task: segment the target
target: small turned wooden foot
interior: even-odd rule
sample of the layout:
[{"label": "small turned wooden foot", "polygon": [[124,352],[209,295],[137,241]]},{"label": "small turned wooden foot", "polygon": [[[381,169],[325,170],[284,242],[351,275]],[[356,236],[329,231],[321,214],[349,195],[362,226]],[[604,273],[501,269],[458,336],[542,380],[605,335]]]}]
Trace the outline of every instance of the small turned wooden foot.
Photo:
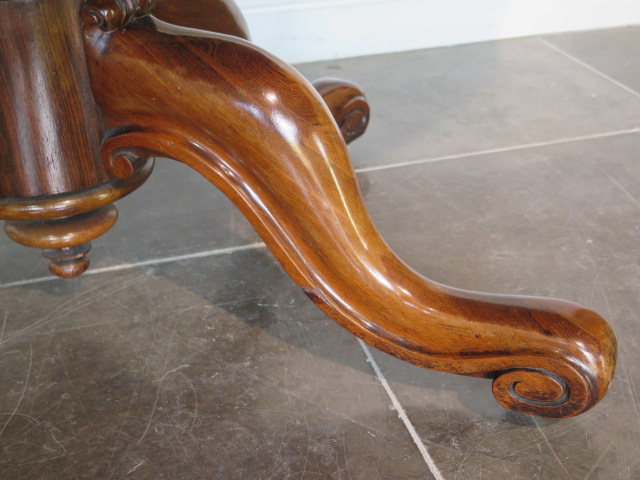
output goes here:
[{"label": "small turned wooden foot", "polygon": [[89,267],[89,259],[86,255],[91,249],[90,241],[102,235],[112,228],[118,217],[118,211],[115,205],[108,205],[99,209],[71,217],[56,219],[33,221],[6,221],[4,227],[6,234],[15,242],[28,247],[44,249],[43,256],[50,260],[49,269],[52,274],[64,278],[72,278],[84,273]]},{"label": "small turned wooden foot", "polygon": [[89,242],[80,245],[55,249],[44,250],[42,255],[50,261],[49,270],[52,274],[62,278],[72,278],[80,275],[86,271],[90,265],[90,261],[87,255],[91,248],[91,243]]}]

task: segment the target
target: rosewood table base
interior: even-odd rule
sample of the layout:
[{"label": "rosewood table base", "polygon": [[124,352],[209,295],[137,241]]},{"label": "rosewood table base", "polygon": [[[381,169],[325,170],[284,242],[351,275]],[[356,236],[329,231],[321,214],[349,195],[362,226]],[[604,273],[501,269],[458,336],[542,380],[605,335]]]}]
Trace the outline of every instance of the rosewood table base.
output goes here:
[{"label": "rosewood table base", "polygon": [[232,0],[0,0],[0,63],[10,66],[0,74],[0,217],[11,240],[45,251],[52,272],[64,278],[79,275],[88,268],[89,243],[107,231],[118,219],[114,202],[138,188],[152,172],[154,156],[186,163],[225,193],[249,220],[286,271],[315,304],[342,327],[378,349],[424,368],[492,379],[494,396],[504,407],[520,412],[547,417],[569,417],[586,411],[604,397],[614,375],[617,343],[609,325],[597,314],[575,303],[554,299],[492,295],[460,290],[430,281],[409,268],[387,246],[368,216],[345,145],[365,132],[370,108],[359,86],[336,79],[323,79],[311,84],[289,66],[251,43],[245,21]]}]

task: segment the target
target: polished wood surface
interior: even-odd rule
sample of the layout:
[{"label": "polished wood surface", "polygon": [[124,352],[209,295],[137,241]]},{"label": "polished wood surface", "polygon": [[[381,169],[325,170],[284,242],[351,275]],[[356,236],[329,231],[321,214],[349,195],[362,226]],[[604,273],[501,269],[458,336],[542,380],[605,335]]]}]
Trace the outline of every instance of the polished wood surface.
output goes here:
[{"label": "polished wood surface", "polygon": [[[173,0],[155,0],[149,10],[156,19],[178,26],[199,29],[211,32],[226,34],[249,40],[250,36],[246,22],[240,11],[232,0],[192,0],[188,2],[177,2]],[[349,143],[361,136],[366,130],[369,122],[370,114],[370,108],[365,94],[359,86],[352,82],[335,78],[322,78],[312,82],[329,108],[341,131],[346,142]]]},{"label": "polished wood surface", "polygon": [[113,205],[108,205],[96,210],[71,217],[47,221],[6,221],[4,228],[7,235],[15,242],[28,247],[43,249],[63,248],[88,242],[107,232],[116,222],[118,215],[117,208]]},{"label": "polished wood surface", "polygon": [[314,81],[312,84],[322,97],[324,101],[327,105],[339,128],[345,141],[349,143],[364,134],[368,126],[370,115],[370,107],[366,99],[365,94],[359,86],[351,82],[334,78],[322,78]]},{"label": "polished wood surface", "polygon": [[91,244],[87,243],[56,249],[43,250],[42,256],[50,261],[48,266],[50,273],[58,277],[68,279],[76,277],[87,271],[90,266],[90,260],[87,255],[91,249]]},{"label": "polished wood surface", "polygon": [[118,217],[118,210],[112,203],[95,210],[69,217],[59,219],[20,221],[6,221],[4,225],[5,232],[9,238],[22,245],[46,250],[44,256],[50,260],[49,269],[55,275],[65,278],[75,277],[85,272],[89,266],[89,260],[86,256],[90,249],[90,242],[105,233],[112,228]]},{"label": "polished wood surface", "polygon": [[92,211],[121,199],[142,185],[149,177],[153,171],[154,159],[148,158],[141,161],[126,179],[116,178],[88,189],[50,196],[19,198],[0,198],[0,219],[11,220],[44,220],[68,217]]},{"label": "polished wood surface", "polygon": [[80,0],[10,0],[0,2],[0,120],[0,198],[31,197],[66,193],[93,187],[108,180],[99,158],[100,126],[88,81],[80,23],[78,19]]},{"label": "polished wood surface", "polygon": [[[107,134],[102,153],[106,167],[121,175],[123,161],[113,162],[118,158],[170,157],[191,166],[224,192],[247,217],[290,276],[322,310],[344,328],[375,347],[417,365],[446,372],[492,378],[495,399],[511,410],[548,417],[566,417],[582,413],[596,404],[607,392],[615,370],[616,340],[609,326],[598,314],[573,303],[552,299],[492,295],[460,290],[431,282],[408,267],[390,250],[374,226],[364,206],[341,132],[319,93],[292,68],[241,38],[180,28],[144,15],[137,19],[133,11],[120,16],[115,24],[97,14],[85,16],[86,51],[93,92],[106,121]],[[97,11],[91,0],[85,7]]]}]

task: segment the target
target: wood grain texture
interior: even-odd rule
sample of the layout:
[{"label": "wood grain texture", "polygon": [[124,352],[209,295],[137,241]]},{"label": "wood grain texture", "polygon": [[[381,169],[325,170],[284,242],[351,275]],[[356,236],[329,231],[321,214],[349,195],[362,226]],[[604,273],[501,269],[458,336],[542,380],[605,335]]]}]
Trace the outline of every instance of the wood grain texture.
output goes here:
[{"label": "wood grain texture", "polygon": [[573,303],[552,299],[492,295],[460,290],[429,281],[404,264],[384,242],[367,214],[341,133],[318,92],[292,68],[243,39],[170,26],[148,16],[132,22],[117,32],[98,23],[86,25],[86,46],[92,88],[107,122],[108,138],[102,148],[106,166],[118,155],[171,157],[192,167],[224,192],[247,217],[290,276],[325,313],[350,332],[382,351],[423,367],[452,373],[493,378],[493,394],[502,405],[516,411],[548,417],[568,417],[588,410],[605,395],[615,372],[616,340],[610,327],[598,314]]},{"label": "wood grain texture", "polygon": [[0,198],[40,196],[71,192],[92,187],[109,180],[99,158],[100,126],[89,86],[79,18],[80,0],[10,0],[0,2],[0,113]]}]

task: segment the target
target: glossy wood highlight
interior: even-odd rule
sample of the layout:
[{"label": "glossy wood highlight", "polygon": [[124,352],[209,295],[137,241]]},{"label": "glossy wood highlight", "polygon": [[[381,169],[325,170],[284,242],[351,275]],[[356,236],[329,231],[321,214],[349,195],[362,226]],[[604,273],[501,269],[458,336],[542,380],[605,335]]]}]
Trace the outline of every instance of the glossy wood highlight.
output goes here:
[{"label": "glossy wood highlight", "polygon": [[615,372],[616,340],[609,326],[598,314],[573,303],[551,299],[491,295],[455,289],[432,282],[413,271],[388,248],[367,214],[342,136],[328,108],[316,90],[292,68],[242,39],[174,27],[147,16],[129,23],[114,34],[112,26],[88,22],[86,32],[86,47],[93,91],[107,122],[108,137],[103,146],[103,159],[108,167],[118,155],[170,157],[191,166],[224,192],[247,217],[291,277],[324,312],[349,331],[379,349],[420,366],[453,373],[492,378],[494,395],[503,406],[517,411],[548,417],[568,417],[588,410],[605,395]]}]

